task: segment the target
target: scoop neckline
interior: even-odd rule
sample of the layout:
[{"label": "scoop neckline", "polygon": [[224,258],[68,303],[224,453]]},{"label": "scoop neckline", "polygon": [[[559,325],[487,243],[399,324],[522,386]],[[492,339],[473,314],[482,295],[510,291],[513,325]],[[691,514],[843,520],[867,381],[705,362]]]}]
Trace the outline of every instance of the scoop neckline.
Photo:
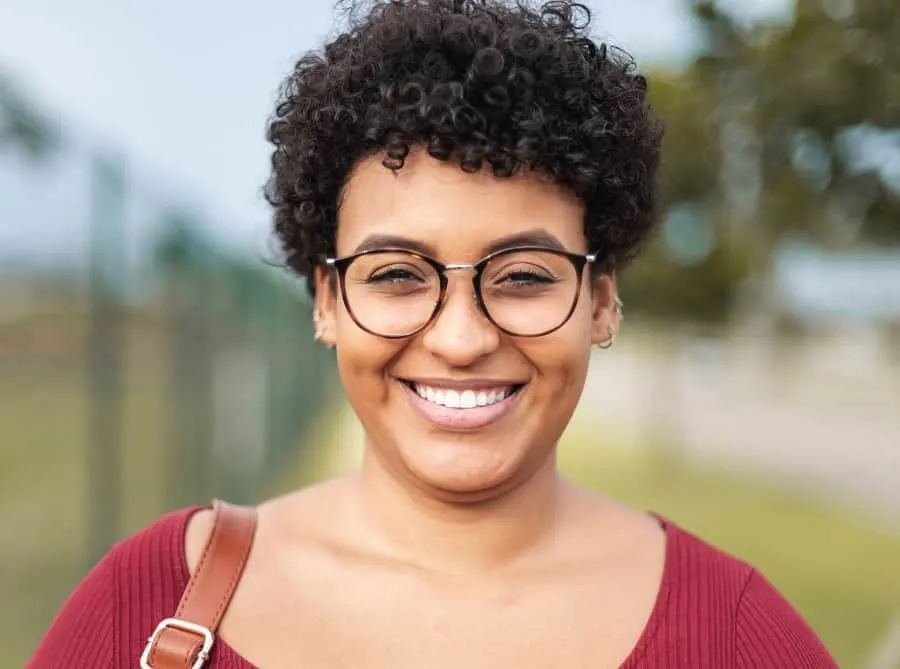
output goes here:
[{"label": "scoop neckline", "polygon": [[[665,534],[665,551],[662,576],[653,607],[642,632],[631,651],[617,669],[632,669],[645,656],[654,639],[666,612],[670,598],[672,577],[674,572],[675,546],[678,536],[678,527],[659,513],[648,511],[649,515],[659,523]],[[186,554],[185,542],[187,527],[192,517],[200,511],[213,508],[211,504],[188,509],[184,516],[179,529],[178,560],[181,581],[179,585],[181,592],[187,585],[191,576]],[[223,638],[216,633],[212,656],[230,663],[238,663],[240,669],[258,669],[258,667],[239,653]]]}]

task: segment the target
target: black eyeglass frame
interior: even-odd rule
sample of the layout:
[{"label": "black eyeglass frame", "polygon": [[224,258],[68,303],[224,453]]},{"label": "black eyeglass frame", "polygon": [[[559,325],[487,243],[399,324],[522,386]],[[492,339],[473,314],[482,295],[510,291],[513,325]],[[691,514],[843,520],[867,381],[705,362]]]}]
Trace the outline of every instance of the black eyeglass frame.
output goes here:
[{"label": "black eyeglass frame", "polygon": [[[582,280],[585,266],[594,263],[597,258],[597,254],[578,254],[559,249],[537,246],[523,246],[504,249],[490,254],[473,264],[455,263],[446,265],[427,255],[407,249],[397,248],[371,249],[347,256],[336,258],[325,258],[325,264],[336,271],[343,304],[356,325],[369,334],[387,339],[401,339],[415,336],[432,324],[444,306],[449,282],[447,275],[448,271],[471,270],[474,296],[479,309],[492,325],[502,332],[512,337],[534,338],[548,335],[563,327],[572,316],[580,298]],[[578,286],[568,311],[559,324],[540,333],[523,335],[508,330],[498,324],[490,314],[484,302],[480,278],[487,264],[498,257],[508,254],[535,251],[549,253],[568,259],[575,268]],[[371,330],[360,322],[350,305],[345,286],[346,272],[350,265],[359,257],[389,253],[403,253],[420,259],[434,268],[438,274],[440,285],[440,291],[433,311],[423,324],[409,333],[397,335],[387,335]]]}]

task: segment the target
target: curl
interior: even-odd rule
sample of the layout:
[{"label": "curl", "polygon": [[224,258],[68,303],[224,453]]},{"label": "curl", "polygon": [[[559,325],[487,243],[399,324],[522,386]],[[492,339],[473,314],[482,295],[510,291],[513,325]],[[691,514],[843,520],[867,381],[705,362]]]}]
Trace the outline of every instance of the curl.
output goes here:
[{"label": "curl", "polygon": [[420,145],[436,160],[453,161],[470,173],[488,167],[496,177],[510,177],[525,168],[539,171],[585,203],[585,233],[603,271],[622,268],[645,242],[656,224],[656,178],[662,129],[647,103],[647,82],[626,52],[593,41],[589,36],[590,10],[571,0],[552,0],[534,8],[519,0],[373,0],[364,7],[346,0],[348,27],[319,53],[304,54],[283,84],[266,136],[272,145],[271,174],[263,193],[274,209],[274,230],[287,265],[313,288],[312,271],[322,258],[333,253],[337,213],[343,188],[356,162],[369,155],[382,154],[385,169],[401,170],[413,146]]}]

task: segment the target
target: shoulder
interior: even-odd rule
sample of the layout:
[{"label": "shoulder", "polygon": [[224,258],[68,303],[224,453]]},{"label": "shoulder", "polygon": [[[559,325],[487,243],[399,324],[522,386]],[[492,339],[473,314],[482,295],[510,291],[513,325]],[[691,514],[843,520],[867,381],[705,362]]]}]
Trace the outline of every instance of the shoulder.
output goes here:
[{"label": "shoulder", "polygon": [[667,528],[668,548],[666,585],[676,603],[672,611],[692,611],[686,620],[708,620],[710,639],[729,640],[730,648],[721,648],[722,653],[731,656],[733,665],[742,668],[764,668],[829,669],[837,666],[813,630],[783,595],[753,566],[715,547],[668,521],[664,521]]},{"label": "shoulder", "polygon": [[116,574],[116,556],[111,552],[92,569],[73,591],[58,612],[27,665],[27,669],[49,669],[53,667],[66,666],[75,669],[115,669],[115,630],[109,623],[114,617],[114,585]]},{"label": "shoulder", "polygon": [[133,601],[137,598],[142,601],[151,596],[167,604],[173,601],[177,603],[181,591],[189,578],[185,556],[185,536],[192,519],[203,511],[203,507],[192,507],[175,511],[162,516],[139,531],[116,544],[108,556],[117,563],[117,600],[122,602]]},{"label": "shoulder", "polygon": [[139,657],[149,635],[160,621],[174,614],[190,576],[185,554],[185,535],[191,521],[204,507],[190,507],[168,513],[118,543],[107,557],[115,563],[112,598],[113,614],[117,620],[117,642],[120,661]]},{"label": "shoulder", "polygon": [[739,602],[744,586],[754,570],[752,566],[703,540],[670,520],[659,518],[666,528],[667,542],[667,580],[670,586],[677,590],[689,586],[696,591],[698,599],[713,598],[733,612]]},{"label": "shoulder", "polygon": [[735,643],[736,659],[739,667],[795,667],[799,669],[824,669],[838,666],[815,633],[795,609],[760,572],[754,569],[750,574],[743,589],[736,616]]},{"label": "shoulder", "polygon": [[137,657],[147,637],[160,619],[172,615],[189,577],[185,561],[184,536],[189,520],[199,509],[187,508],[163,516],[131,536],[117,543],[77,586],[60,609],[29,664],[29,669],[59,666],[59,657],[80,657],[85,668],[116,667],[121,657]]},{"label": "shoulder", "polygon": [[[347,483],[351,477],[345,476],[323,481],[265,501],[255,506],[257,521],[252,550],[248,564],[248,571],[268,563],[268,559],[286,545],[308,549],[335,542],[337,518],[347,499]],[[179,546],[183,546],[183,559],[187,567],[186,578],[195,570],[207,545],[214,524],[214,513],[211,506],[195,509],[180,517]]]},{"label": "shoulder", "polygon": [[191,507],[174,511],[162,516],[135,533],[116,544],[111,551],[126,572],[141,573],[147,564],[165,565],[174,570],[184,561],[185,536],[189,526],[193,525],[196,517],[204,514],[209,507]]}]

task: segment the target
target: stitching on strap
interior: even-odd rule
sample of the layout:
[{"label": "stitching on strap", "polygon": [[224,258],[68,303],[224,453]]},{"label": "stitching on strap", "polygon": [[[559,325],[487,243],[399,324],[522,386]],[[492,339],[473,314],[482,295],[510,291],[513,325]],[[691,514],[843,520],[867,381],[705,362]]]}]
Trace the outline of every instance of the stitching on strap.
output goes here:
[{"label": "stitching on strap", "polygon": [[[214,512],[212,532],[204,548],[201,558],[195,571],[195,575],[201,572],[209,556],[217,534],[220,530],[219,518],[222,511],[220,507],[216,506]],[[179,617],[183,612],[184,603],[188,601],[191,593],[196,585],[196,579],[191,577],[186,590],[176,611],[176,617]]]},{"label": "stitching on strap", "polygon": [[232,576],[231,581],[221,600],[216,610],[215,618],[218,620],[223,612],[230,602],[239,581],[242,575],[250,554],[252,542],[248,542],[243,552],[242,558],[239,567]]}]

